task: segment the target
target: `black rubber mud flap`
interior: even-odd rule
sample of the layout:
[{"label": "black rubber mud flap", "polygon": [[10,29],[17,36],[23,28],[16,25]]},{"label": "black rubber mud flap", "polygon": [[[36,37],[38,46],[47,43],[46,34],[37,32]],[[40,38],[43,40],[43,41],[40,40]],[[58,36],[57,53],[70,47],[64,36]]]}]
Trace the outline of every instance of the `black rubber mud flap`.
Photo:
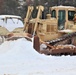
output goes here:
[{"label": "black rubber mud flap", "polygon": [[38,36],[34,36],[33,46],[36,51],[40,52],[40,46],[39,37]]}]

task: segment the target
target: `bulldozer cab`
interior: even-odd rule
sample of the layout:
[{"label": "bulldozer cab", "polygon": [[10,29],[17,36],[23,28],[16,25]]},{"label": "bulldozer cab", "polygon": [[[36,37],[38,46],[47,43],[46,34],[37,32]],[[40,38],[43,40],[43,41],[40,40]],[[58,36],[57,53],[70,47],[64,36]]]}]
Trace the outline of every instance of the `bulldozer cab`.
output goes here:
[{"label": "bulldozer cab", "polygon": [[9,33],[13,32],[15,29],[20,28],[20,29],[24,27],[22,19],[20,16],[10,15],[0,15],[0,35],[7,35]]},{"label": "bulldozer cab", "polygon": [[62,30],[67,29],[69,23],[73,24],[73,20],[74,16],[76,10],[75,7],[69,6],[53,6],[55,7],[51,7],[51,17],[53,17],[57,19],[58,21],[58,30]]},{"label": "bulldozer cab", "polygon": [[[54,17],[54,18],[58,18],[58,29],[61,30],[65,28],[65,20],[66,20],[65,16],[67,15],[65,13],[66,13],[65,10],[60,10],[58,11],[58,14],[56,13],[57,9],[56,10],[52,10],[51,15],[52,17]],[[57,16],[58,15],[58,16]]]},{"label": "bulldozer cab", "polygon": [[[51,17],[48,19],[52,18],[50,19],[54,18],[57,19],[57,30],[71,29],[69,28],[74,25],[74,20],[73,22],[74,15],[76,11],[76,8],[71,6],[54,6],[49,8],[52,10],[48,10],[52,13],[50,13]],[[37,7],[39,8],[35,8],[35,6],[33,11],[32,9],[31,18],[29,22],[31,23],[27,26],[30,26],[28,28],[28,32],[31,33],[32,33],[34,29],[34,26],[39,23],[41,22],[39,21],[43,19],[43,14],[44,10],[43,12],[40,6]],[[32,31],[32,32],[30,31],[31,29]],[[36,24],[36,22],[37,22],[37,23]],[[33,25],[33,26],[32,27],[32,25]],[[24,26],[24,28],[25,28],[25,27]]]}]

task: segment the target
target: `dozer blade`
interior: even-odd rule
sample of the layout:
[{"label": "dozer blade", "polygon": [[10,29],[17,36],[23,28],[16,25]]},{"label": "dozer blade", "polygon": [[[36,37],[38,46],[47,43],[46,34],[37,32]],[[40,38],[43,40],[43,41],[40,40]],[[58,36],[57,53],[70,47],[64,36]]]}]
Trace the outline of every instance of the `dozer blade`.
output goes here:
[{"label": "dozer blade", "polygon": [[15,33],[17,34],[11,33],[7,35],[0,35],[0,44],[1,44],[5,41],[16,40],[20,38],[24,38],[27,39],[27,40],[32,42],[32,35],[27,33],[22,34],[18,33],[19,34]]},{"label": "dozer blade", "polygon": [[39,52],[40,52],[40,44],[39,37],[38,36],[34,36],[33,45],[34,49]]},{"label": "dozer blade", "polygon": [[30,41],[33,41],[31,40],[32,36],[32,35],[28,33],[20,34],[19,32],[18,34],[16,33],[17,34],[13,33],[15,34],[11,33],[9,34],[8,34],[6,39],[7,41],[12,40],[16,40],[20,38],[25,38]]},{"label": "dozer blade", "polygon": [[[34,46],[33,46],[35,50],[42,54],[49,55],[59,55],[57,56],[62,55],[76,55],[76,46],[72,45],[64,45],[52,46],[45,42],[42,43],[42,41],[41,43],[38,36],[35,36],[34,39]],[[42,44],[44,44],[48,47],[44,48],[42,49],[44,50],[40,50],[40,45]]]},{"label": "dozer blade", "polygon": [[65,46],[62,50],[62,48],[56,49],[51,49],[49,50],[49,54],[54,55],[76,55],[76,48],[65,48]]}]

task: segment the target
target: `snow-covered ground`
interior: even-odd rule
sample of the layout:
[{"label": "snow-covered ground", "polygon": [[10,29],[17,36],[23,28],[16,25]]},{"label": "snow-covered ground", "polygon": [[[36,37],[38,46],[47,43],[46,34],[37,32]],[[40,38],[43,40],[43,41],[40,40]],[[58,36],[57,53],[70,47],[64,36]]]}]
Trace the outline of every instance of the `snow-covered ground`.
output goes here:
[{"label": "snow-covered ground", "polygon": [[14,41],[6,41],[2,44],[0,46],[0,75],[76,75],[76,56],[47,56],[43,54],[40,54],[34,50],[32,46],[32,42],[25,40],[27,39],[21,38],[23,39],[19,39]]}]

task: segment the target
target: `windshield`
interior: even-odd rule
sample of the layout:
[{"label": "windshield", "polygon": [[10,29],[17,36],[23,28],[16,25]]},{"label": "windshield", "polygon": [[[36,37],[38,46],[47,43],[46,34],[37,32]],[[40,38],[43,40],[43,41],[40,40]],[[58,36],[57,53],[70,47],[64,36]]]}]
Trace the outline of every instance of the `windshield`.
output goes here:
[{"label": "windshield", "polygon": [[[40,15],[39,13],[40,17],[38,18],[42,19],[46,19],[47,18],[46,15],[48,14],[48,10],[44,8],[44,11],[41,11]],[[34,9],[32,13],[32,17],[31,15],[32,18],[37,18],[38,12],[39,10],[35,8]]]},{"label": "windshield", "polygon": [[32,11],[32,16],[30,17],[35,18],[37,17],[38,9],[34,8],[33,13]]},{"label": "windshield", "polygon": [[20,27],[24,27],[22,20],[19,18],[9,17],[11,18],[5,17],[7,18],[0,18],[0,26],[5,27],[7,30],[12,31],[16,28]]},{"label": "windshield", "polygon": [[66,11],[64,10],[59,10],[58,13],[58,29],[62,30],[63,28],[64,30],[65,22],[65,16],[66,18],[65,14],[66,16]]},{"label": "windshield", "polygon": [[75,12],[76,11],[68,11],[68,20],[73,20]]}]

